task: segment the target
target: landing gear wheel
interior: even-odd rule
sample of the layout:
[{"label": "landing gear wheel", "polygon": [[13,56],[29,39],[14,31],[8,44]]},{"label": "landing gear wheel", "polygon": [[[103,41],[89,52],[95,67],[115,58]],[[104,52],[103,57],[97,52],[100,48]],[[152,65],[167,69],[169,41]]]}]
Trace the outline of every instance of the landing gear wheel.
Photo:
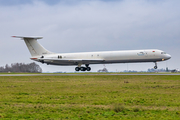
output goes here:
[{"label": "landing gear wheel", "polygon": [[78,67],[76,67],[75,70],[78,71],[81,69]]},{"label": "landing gear wheel", "polygon": [[89,71],[92,69],[89,67],[87,67],[86,70]]},{"label": "landing gear wheel", "polygon": [[82,71],[86,71],[86,67],[81,67],[80,70]]},{"label": "landing gear wheel", "polygon": [[154,69],[157,69],[157,66],[154,66]]}]

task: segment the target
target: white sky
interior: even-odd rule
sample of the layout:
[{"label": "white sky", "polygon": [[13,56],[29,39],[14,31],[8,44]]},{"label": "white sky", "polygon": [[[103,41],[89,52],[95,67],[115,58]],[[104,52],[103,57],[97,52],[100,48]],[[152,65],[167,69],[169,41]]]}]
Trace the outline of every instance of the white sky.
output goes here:
[{"label": "white sky", "polygon": [[[0,66],[5,66],[3,65],[19,62],[27,63],[34,62],[29,59],[31,56],[25,44],[22,40],[11,38],[12,35],[33,36],[43,36],[44,38],[39,41],[45,48],[53,52],[64,53],[77,52],[103,51],[145,49],[158,49],[163,50],[170,54],[173,57],[167,62],[162,62],[158,63],[158,68],[164,68],[168,67],[171,69],[180,68],[180,53],[179,55],[180,47],[180,0],[111,0],[113,1],[105,0],[73,0],[52,0],[51,2],[47,0],[27,0],[26,2],[23,0],[17,0],[16,2],[12,0],[6,1],[0,0]],[[154,63],[132,63],[127,64],[106,64],[106,68],[110,71],[137,70],[146,70],[154,67]],[[52,72],[57,71],[61,71],[74,72],[75,66],[66,67],[64,66],[52,66],[39,63],[44,72],[48,71]],[[103,65],[90,65],[93,72],[103,68]]]}]

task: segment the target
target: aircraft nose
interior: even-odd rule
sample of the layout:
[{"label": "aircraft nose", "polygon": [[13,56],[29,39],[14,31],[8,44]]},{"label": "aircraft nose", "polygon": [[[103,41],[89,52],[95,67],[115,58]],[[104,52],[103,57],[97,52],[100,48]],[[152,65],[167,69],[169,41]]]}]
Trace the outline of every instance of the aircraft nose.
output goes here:
[{"label": "aircraft nose", "polygon": [[170,59],[171,57],[171,55],[167,54],[166,56],[166,60]]}]

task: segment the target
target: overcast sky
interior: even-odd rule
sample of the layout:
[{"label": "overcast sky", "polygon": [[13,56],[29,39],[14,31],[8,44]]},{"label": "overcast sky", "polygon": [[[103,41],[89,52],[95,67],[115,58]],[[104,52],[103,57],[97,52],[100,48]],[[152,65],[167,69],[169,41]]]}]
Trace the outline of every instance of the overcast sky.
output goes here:
[{"label": "overcast sky", "polygon": [[[5,64],[9,64],[19,62],[27,63],[34,62],[29,59],[31,56],[24,42],[16,38],[12,38],[11,35],[34,36],[43,36],[43,39],[38,41],[49,51],[61,53],[79,52],[102,51],[148,49],[158,49],[163,50],[170,54],[172,58],[166,62],[158,62],[158,68],[164,68],[168,67],[171,69],[180,68],[180,13],[180,0],[0,0],[0,66],[5,66]],[[109,64],[105,65],[108,70],[113,71],[134,70],[146,70],[154,67],[154,63],[130,63],[128,64]],[[62,66],[52,66],[39,63],[44,72],[48,71],[52,72],[57,71],[62,71],[73,72],[75,67],[75,66],[66,67]],[[91,65],[92,71],[96,71],[99,69],[104,67],[104,65]]]}]

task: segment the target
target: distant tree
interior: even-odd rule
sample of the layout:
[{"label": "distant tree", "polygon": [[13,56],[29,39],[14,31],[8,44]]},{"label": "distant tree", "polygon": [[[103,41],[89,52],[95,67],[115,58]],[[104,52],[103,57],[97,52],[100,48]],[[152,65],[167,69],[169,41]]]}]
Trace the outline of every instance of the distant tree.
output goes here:
[{"label": "distant tree", "polygon": [[29,72],[34,72],[34,71],[38,72],[42,72],[42,70],[39,65],[38,65],[34,62],[32,63],[30,63],[29,66]]},{"label": "distant tree", "polygon": [[41,67],[37,64],[34,62],[32,63],[27,64],[21,63],[15,63],[11,64],[11,65],[10,67],[7,63],[5,66],[6,67],[0,67],[0,72],[24,72],[37,73],[41,73],[42,71]]},{"label": "distant tree", "polygon": [[4,72],[4,67],[0,67],[0,72]]},{"label": "distant tree", "polygon": [[7,63],[5,66],[5,71],[7,71],[7,72],[11,69],[9,65]]}]

